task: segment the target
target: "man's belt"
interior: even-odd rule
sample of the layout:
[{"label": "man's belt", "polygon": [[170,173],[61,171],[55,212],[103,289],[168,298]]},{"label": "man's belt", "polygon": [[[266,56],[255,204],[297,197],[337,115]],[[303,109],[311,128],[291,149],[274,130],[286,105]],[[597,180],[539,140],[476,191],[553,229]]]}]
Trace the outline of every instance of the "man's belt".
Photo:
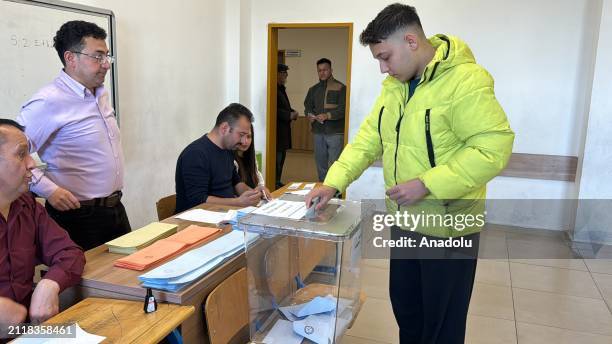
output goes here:
[{"label": "man's belt", "polygon": [[113,207],[117,206],[120,202],[122,195],[122,191],[117,191],[106,197],[97,198],[89,200],[79,201],[81,206],[88,206],[109,207]]}]

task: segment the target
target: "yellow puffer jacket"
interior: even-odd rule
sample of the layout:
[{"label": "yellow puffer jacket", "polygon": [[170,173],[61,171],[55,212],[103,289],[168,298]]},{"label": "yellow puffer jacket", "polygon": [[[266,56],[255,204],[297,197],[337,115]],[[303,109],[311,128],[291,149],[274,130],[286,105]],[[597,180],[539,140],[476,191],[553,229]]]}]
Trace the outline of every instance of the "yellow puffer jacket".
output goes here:
[{"label": "yellow puffer jacket", "polygon": [[[413,95],[409,98],[408,83],[403,83],[390,76],[384,80],[382,90],[371,112],[362,124],[357,134],[330,169],[324,183],[342,192],[374,162],[382,157],[385,189],[418,177],[430,191],[424,202],[414,206],[398,208],[397,204],[387,198],[387,208],[389,212],[402,211],[457,215],[462,214],[483,214],[486,194],[486,183],[498,174],[506,166],[512,151],[514,136],[504,112],[494,95],[494,82],[490,74],[477,64],[469,47],[457,37],[437,35],[428,39],[436,50],[435,56],[427,66]],[[460,230],[448,224],[444,226],[420,226],[416,230],[425,234],[439,237],[460,236],[480,231],[482,224],[471,225]]]}]

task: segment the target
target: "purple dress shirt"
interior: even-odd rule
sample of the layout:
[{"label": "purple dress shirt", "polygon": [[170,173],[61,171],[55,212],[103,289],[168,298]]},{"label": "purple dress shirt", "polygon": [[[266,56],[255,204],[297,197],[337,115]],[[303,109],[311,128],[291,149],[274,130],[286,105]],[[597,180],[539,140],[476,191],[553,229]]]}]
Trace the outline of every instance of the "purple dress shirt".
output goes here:
[{"label": "purple dress shirt", "polygon": [[35,266],[42,263],[50,267],[44,277],[58,283],[61,291],[78,283],[85,265],[85,258],[82,250],[69,237],[66,231],[60,227],[51,219],[42,205],[35,201],[32,195],[28,192],[21,196],[11,204],[8,220],[0,215],[0,296],[9,298],[29,308],[33,284],[34,270]]},{"label": "purple dress shirt", "polygon": [[123,153],[121,145],[119,129],[109,99],[109,92],[102,86],[97,88],[94,94],[63,71],[51,84],[45,86],[23,105],[17,121],[26,127],[26,134],[32,145],[32,153],[36,151],[42,160],[48,165],[44,174],[36,169],[34,178],[39,180],[30,190],[45,198],[49,197],[59,186],[73,193],[79,201],[108,196],[123,187]]}]

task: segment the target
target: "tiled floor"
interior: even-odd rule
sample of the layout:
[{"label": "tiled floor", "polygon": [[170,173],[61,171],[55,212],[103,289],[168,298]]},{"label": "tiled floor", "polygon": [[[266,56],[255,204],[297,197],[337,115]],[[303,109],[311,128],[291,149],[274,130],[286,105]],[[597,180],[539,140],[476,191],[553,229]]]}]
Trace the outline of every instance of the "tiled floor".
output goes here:
[{"label": "tiled floor", "polygon": [[[575,344],[612,344],[612,247],[576,247],[572,250],[558,232],[535,231],[499,226],[489,226],[481,236],[481,258],[478,263],[476,280],[468,317],[466,343],[473,344]],[[367,296],[367,300],[353,326],[343,338],[343,344],[380,344],[399,343],[398,329],[393,316],[388,294],[388,260],[364,259],[362,270],[362,287]]]}]

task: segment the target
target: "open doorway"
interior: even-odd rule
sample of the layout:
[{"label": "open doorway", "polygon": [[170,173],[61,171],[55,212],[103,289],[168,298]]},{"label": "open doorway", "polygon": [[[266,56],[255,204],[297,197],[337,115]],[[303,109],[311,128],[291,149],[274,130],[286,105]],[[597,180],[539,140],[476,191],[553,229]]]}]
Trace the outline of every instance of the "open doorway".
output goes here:
[{"label": "open doorway", "polygon": [[[277,165],[277,119],[278,75],[277,64],[281,63],[289,67],[285,90],[292,109],[297,111],[299,117],[291,122],[291,148],[286,151],[281,177],[281,183],[293,181],[306,181],[315,182],[319,180],[320,171],[315,160],[315,139],[312,133],[312,125],[306,114],[304,102],[310,87],[319,83],[319,76],[317,72],[317,62],[322,58],[330,59],[333,79],[345,85],[344,104],[344,120],[336,120],[335,126],[342,136],[337,142],[343,147],[347,144],[348,136],[349,111],[352,41],[352,23],[319,23],[315,24],[268,24],[268,66],[266,152],[266,185],[275,190]],[[319,144],[318,153],[322,152]],[[319,162],[322,154],[318,154]],[[320,130],[320,126],[315,131]]]}]

